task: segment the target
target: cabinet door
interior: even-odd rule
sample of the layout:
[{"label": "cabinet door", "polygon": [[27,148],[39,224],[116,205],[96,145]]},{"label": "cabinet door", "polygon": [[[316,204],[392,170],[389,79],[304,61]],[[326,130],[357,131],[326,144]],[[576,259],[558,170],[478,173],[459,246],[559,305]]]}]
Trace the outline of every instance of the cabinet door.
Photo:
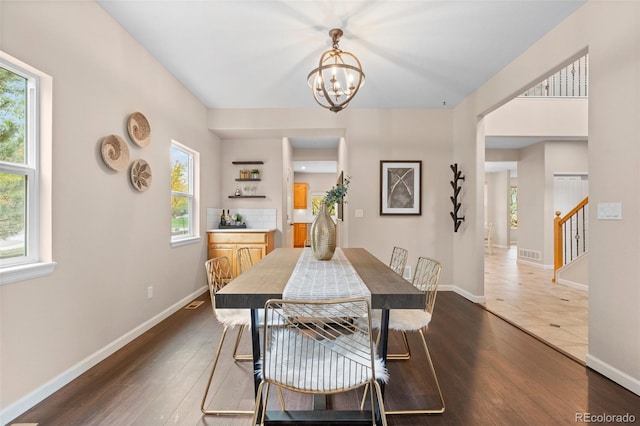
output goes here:
[{"label": "cabinet door", "polygon": [[307,209],[307,201],[308,183],[296,182],[294,185],[294,209]]},{"label": "cabinet door", "polygon": [[251,255],[252,261],[254,264],[259,261],[265,256],[266,256],[265,249],[265,245],[261,245],[255,244],[257,245],[245,245],[245,247],[248,247]]},{"label": "cabinet door", "polygon": [[303,248],[307,235],[307,223],[294,223],[294,247],[299,248]]}]

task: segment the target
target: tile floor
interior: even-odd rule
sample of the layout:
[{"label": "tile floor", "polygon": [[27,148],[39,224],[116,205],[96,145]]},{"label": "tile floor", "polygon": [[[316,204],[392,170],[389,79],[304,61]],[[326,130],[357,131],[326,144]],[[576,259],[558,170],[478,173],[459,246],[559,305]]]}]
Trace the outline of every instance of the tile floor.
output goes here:
[{"label": "tile floor", "polygon": [[493,248],[493,254],[485,253],[485,305],[486,309],[551,345],[580,363],[585,364],[588,345],[588,292],[557,284],[551,282],[553,271],[517,263],[517,247],[513,246],[509,249]]}]

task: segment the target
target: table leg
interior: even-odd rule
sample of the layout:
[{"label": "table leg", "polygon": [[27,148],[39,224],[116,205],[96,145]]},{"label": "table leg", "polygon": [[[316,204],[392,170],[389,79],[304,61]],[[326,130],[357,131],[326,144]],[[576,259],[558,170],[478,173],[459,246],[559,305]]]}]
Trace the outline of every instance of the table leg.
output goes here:
[{"label": "table leg", "polygon": [[[253,371],[258,371],[260,359],[260,343],[259,320],[259,310],[255,308],[251,308],[251,335],[252,345],[253,367]],[[254,376],[254,395],[257,399],[257,394],[259,385],[261,380],[255,373]],[[261,418],[262,412],[262,399],[260,399],[258,410],[258,418]]]},{"label": "table leg", "polygon": [[[379,351],[379,355],[386,366],[387,358],[388,336],[389,314],[389,309],[383,308],[381,314],[380,337],[378,349]],[[379,406],[374,397],[375,411],[375,417],[377,426],[382,424],[382,418]],[[383,381],[379,381],[380,386],[383,398],[384,396],[385,384]],[[373,392],[373,388],[371,391]]]}]

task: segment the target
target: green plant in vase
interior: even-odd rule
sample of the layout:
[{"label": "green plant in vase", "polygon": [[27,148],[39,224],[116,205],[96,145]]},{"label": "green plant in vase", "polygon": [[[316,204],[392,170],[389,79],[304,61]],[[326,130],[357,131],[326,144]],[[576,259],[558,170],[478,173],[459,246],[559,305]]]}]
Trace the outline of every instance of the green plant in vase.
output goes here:
[{"label": "green plant in vase", "polygon": [[323,198],[317,215],[311,226],[310,234],[311,240],[311,246],[314,257],[318,260],[330,260],[335,252],[336,244],[336,225],[330,215],[330,209],[337,203],[344,202],[344,197],[346,196],[350,182],[350,177],[346,177],[343,182],[338,184],[329,190]]}]

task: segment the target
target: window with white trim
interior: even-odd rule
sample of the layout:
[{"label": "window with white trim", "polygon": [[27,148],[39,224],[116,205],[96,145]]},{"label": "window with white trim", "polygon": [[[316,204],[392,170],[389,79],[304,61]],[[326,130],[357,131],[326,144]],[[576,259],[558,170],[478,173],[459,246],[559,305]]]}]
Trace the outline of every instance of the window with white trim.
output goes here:
[{"label": "window with white trim", "polygon": [[39,262],[39,140],[38,99],[39,95],[38,76],[4,60],[0,64],[0,265],[4,267]]},{"label": "window with white trim", "polygon": [[55,266],[52,257],[51,199],[52,97],[53,79],[49,76],[0,50],[0,286],[52,274]]},{"label": "window with white trim", "polygon": [[171,242],[176,243],[189,242],[198,237],[198,218],[196,205],[197,201],[198,180],[199,153],[175,141],[172,141],[171,148]]}]

